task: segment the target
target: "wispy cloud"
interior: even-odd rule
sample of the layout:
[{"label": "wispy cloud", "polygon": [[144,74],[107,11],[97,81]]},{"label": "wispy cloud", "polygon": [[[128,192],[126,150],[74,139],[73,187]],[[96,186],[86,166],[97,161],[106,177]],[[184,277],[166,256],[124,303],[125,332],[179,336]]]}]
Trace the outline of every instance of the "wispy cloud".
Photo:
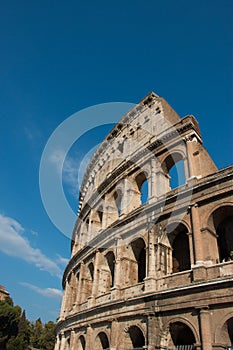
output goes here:
[{"label": "wispy cloud", "polygon": [[60,265],[66,266],[68,264],[69,260],[68,258],[65,258],[61,256],[58,254],[57,255],[57,263],[62,264]]},{"label": "wispy cloud", "polygon": [[50,158],[51,163],[52,163],[56,166],[57,170],[57,171],[60,175],[62,172],[63,180],[71,189],[71,192],[76,198],[79,190],[78,185],[78,165],[76,161],[71,157],[66,155],[64,151],[62,150],[57,150],[55,151],[54,151]]},{"label": "wispy cloud", "polygon": [[46,297],[53,298],[61,298],[63,294],[64,293],[60,290],[53,288],[41,288],[32,284],[25,282],[20,282],[20,284],[36,292],[37,293],[42,295]]},{"label": "wispy cloud", "polygon": [[38,127],[35,126],[35,125],[32,125],[28,126],[24,126],[24,130],[23,128],[25,134],[29,141],[39,140],[37,139],[41,138],[41,132]]},{"label": "wispy cloud", "polygon": [[56,150],[51,154],[50,158],[50,162],[54,164],[57,170],[58,174],[62,174],[63,181],[69,186],[71,194],[77,199],[79,189],[81,185],[82,180],[87,167],[98,145],[96,145],[83,156],[82,160],[72,157],[68,155],[62,150]]},{"label": "wispy cloud", "polygon": [[39,249],[33,248],[27,238],[23,237],[22,234],[25,231],[21,224],[14,219],[0,214],[0,250],[5,254],[19,258],[29,263],[34,265],[41,270],[47,271],[52,275],[60,278],[62,274],[59,266],[53,261],[49,258],[44,255]]},{"label": "wispy cloud", "polygon": [[38,232],[34,231],[35,230],[30,230],[30,233],[34,236],[38,236]]}]

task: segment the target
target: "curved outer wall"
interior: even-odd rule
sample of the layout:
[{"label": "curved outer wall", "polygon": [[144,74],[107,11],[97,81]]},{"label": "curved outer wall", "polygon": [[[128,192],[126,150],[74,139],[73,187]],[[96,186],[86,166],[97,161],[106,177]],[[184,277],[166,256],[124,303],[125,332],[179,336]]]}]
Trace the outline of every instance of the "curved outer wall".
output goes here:
[{"label": "curved outer wall", "polygon": [[[81,189],[79,213],[73,234],[71,259],[64,272],[63,283],[64,293],[59,320],[56,329],[56,350],[94,350],[109,349],[113,350],[142,349],[204,349],[224,349],[233,343],[233,295],[232,291],[233,259],[233,244],[232,167],[218,170],[203,146],[198,123],[192,115],[181,119],[165,100],[151,92],[136,106],[126,114],[107,136],[93,157],[87,169]],[[174,186],[171,178],[175,164],[183,167],[185,179]]]}]

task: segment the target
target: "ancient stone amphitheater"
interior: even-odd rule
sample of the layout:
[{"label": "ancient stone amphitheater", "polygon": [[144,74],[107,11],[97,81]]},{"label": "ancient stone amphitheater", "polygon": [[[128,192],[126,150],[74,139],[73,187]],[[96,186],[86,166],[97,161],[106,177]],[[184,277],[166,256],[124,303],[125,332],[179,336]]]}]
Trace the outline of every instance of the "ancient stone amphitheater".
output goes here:
[{"label": "ancient stone amphitheater", "polygon": [[[56,329],[56,350],[93,350],[167,349],[190,350],[232,349],[233,339],[233,219],[232,184],[233,166],[218,170],[203,145],[198,123],[192,115],[181,119],[165,100],[151,92],[137,105],[126,114],[107,136],[95,153],[86,171],[80,193],[80,206],[78,218],[73,231],[72,256],[65,270],[63,280],[64,293],[59,320]],[[224,139],[222,153],[224,158]]]}]

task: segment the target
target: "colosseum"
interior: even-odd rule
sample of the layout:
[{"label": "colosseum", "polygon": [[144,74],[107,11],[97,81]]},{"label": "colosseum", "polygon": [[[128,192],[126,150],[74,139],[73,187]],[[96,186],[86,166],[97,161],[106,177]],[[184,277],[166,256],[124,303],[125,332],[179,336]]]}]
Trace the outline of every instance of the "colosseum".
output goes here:
[{"label": "colosseum", "polygon": [[56,350],[129,350],[133,349],[202,350],[233,349],[233,240],[232,165],[219,171],[203,145],[198,123],[192,115],[181,118],[164,99],[152,92],[136,105],[117,123],[98,148],[88,165],[80,191],[79,211],[72,238],[72,254],[63,276],[64,293],[60,315],[56,328]]}]

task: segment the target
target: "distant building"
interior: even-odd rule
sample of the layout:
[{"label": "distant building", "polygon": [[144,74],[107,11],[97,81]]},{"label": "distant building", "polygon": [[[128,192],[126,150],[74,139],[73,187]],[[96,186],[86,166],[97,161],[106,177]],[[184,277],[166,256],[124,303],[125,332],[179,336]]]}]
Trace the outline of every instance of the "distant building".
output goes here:
[{"label": "distant building", "polygon": [[[218,170],[203,145],[198,123],[192,115],[181,119],[165,100],[151,92],[136,106],[126,114],[107,136],[90,161],[81,186],[79,215],[73,231],[72,256],[65,270],[63,280],[64,293],[60,316],[56,329],[57,338],[55,350],[126,350],[137,349],[218,350],[233,346],[233,206],[232,198],[233,188],[233,166]],[[224,158],[224,140],[222,140],[222,155]]]},{"label": "distant building", "polygon": [[10,294],[6,291],[4,287],[0,285],[0,300],[4,300],[5,298],[10,296]]}]

